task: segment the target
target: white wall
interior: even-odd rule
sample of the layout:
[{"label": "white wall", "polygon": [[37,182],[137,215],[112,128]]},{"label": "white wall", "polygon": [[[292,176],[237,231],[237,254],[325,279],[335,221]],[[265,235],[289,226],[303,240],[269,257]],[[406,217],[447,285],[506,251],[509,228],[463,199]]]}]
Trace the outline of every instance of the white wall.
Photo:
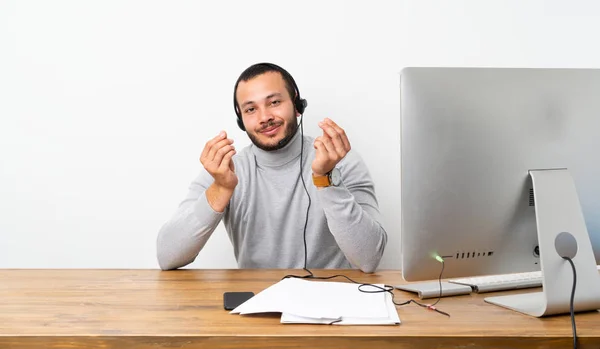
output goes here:
[{"label": "white wall", "polygon": [[[309,106],[305,115],[305,133],[318,135],[317,121],[329,116],[345,128],[355,149],[363,155],[374,177],[389,241],[381,268],[398,268],[400,246],[399,71],[406,66],[481,66],[598,67],[600,61],[597,35],[600,31],[600,3],[596,1],[481,1],[219,1],[4,1],[0,4],[0,268],[156,268],[155,241],[158,228],[172,214],[201,166],[197,160],[205,142],[223,128],[229,132],[239,146],[249,144],[246,135],[236,128],[231,102],[233,83],[244,67],[259,61],[271,61],[286,67],[295,77]],[[235,260],[224,230],[221,225],[191,268],[236,268]]]}]

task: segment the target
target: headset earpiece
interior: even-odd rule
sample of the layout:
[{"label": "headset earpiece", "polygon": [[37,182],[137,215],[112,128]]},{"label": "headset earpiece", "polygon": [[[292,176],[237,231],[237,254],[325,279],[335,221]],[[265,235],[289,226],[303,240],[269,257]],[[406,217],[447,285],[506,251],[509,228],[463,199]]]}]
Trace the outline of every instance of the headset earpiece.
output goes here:
[{"label": "headset earpiece", "polygon": [[242,131],[246,131],[245,127],[242,120],[240,116],[238,116],[237,121],[238,126]]},{"label": "headset earpiece", "polygon": [[294,100],[294,104],[296,109],[299,114],[303,114],[307,106],[307,102],[306,99],[303,99],[298,97]]}]

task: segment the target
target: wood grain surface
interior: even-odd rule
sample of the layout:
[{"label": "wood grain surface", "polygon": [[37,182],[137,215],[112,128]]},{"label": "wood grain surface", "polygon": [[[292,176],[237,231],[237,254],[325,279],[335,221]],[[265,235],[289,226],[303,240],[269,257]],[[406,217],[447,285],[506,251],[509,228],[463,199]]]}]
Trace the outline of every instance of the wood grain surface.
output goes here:
[{"label": "wood grain surface", "polygon": [[[412,304],[397,308],[402,324],[397,326],[353,326],[280,324],[280,314],[244,316],[234,315],[223,309],[223,293],[229,291],[251,291],[258,293],[288,274],[304,275],[302,270],[177,270],[171,271],[149,270],[0,270],[0,348],[243,348],[299,347],[314,348],[521,348],[572,348],[572,332],[569,316],[563,315],[545,318],[535,318],[485,303],[481,294],[443,298],[437,307],[451,314],[450,318]],[[576,315],[580,348],[600,348],[600,314],[596,311]],[[356,270],[313,270],[316,276],[343,274],[360,282],[394,284],[403,283],[399,270],[384,270],[368,275]],[[395,291],[395,300],[399,302],[416,297],[408,292]],[[517,292],[533,292],[540,288]]]}]

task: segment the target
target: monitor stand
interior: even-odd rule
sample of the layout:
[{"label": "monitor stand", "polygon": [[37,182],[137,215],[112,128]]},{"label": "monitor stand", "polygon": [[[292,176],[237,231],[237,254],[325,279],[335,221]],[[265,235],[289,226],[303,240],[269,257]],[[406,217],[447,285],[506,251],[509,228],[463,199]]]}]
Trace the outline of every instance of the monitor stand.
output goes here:
[{"label": "monitor stand", "polygon": [[529,170],[533,185],[536,220],[542,277],[542,292],[484,298],[486,302],[537,317],[570,313],[570,298],[573,285],[573,274],[571,264],[562,257],[566,255],[571,257],[576,269],[577,281],[574,302],[574,312],[590,311],[600,309],[600,280],[591,244],[573,179],[567,169],[551,169],[547,170]]}]

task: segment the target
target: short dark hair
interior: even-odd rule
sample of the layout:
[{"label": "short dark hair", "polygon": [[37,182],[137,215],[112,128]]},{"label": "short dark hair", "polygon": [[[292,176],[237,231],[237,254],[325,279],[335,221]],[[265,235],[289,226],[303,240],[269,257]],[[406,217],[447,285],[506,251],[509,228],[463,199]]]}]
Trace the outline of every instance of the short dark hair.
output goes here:
[{"label": "short dark hair", "polygon": [[239,108],[236,95],[238,86],[241,81],[245,82],[265,73],[270,72],[278,72],[282,77],[285,83],[285,87],[289,94],[292,101],[296,98],[296,85],[291,75],[284,69],[274,64],[270,63],[258,63],[249,67],[242,72],[239,77],[235,84],[234,91],[234,106],[237,112]]}]

